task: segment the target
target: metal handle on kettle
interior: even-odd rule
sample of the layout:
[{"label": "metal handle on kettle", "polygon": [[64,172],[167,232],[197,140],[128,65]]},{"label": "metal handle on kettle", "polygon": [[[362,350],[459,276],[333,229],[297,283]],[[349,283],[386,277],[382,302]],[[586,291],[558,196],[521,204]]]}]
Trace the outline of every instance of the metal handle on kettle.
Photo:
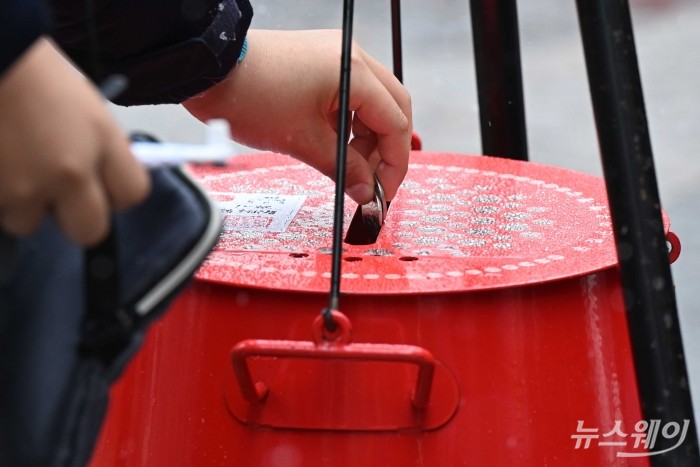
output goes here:
[{"label": "metal handle on kettle", "polygon": [[413,406],[417,409],[424,409],[428,404],[431,391],[436,361],[432,354],[427,350],[418,346],[408,345],[365,343],[350,344],[350,324],[348,318],[335,310],[332,315],[341,328],[333,340],[328,340],[328,336],[324,336],[322,317],[318,316],[313,324],[314,342],[308,341],[274,340],[249,339],[240,342],[231,349],[232,365],[243,397],[249,402],[263,402],[268,394],[268,386],[260,381],[254,384],[248,363],[248,357],[301,358],[382,362],[393,362],[415,364],[418,368],[417,380],[412,398]]}]

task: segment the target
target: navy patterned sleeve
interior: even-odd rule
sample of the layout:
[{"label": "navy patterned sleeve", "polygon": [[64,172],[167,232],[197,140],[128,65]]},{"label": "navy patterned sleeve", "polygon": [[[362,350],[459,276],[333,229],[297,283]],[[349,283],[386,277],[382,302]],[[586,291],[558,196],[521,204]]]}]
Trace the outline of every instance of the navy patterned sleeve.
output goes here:
[{"label": "navy patterned sleeve", "polygon": [[207,89],[225,78],[237,62],[253,13],[249,0],[87,0],[81,1],[49,0],[53,21],[52,35],[66,53],[97,82],[113,74],[124,75],[128,81],[127,89],[113,100],[122,105],[178,103]]},{"label": "navy patterned sleeve", "polygon": [[33,42],[48,29],[48,14],[41,0],[0,0],[0,77]]}]

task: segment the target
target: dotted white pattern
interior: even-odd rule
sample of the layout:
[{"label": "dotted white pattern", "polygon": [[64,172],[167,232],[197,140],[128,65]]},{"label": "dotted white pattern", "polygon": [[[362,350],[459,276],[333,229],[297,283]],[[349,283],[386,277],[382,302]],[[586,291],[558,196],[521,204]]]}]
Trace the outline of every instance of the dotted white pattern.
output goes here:
[{"label": "dotted white pattern", "polygon": [[[571,254],[581,256],[600,248],[610,249],[612,231],[603,193],[584,193],[576,188],[529,176],[454,165],[411,163],[408,175],[391,207],[378,245],[348,246],[344,268],[375,256],[387,261],[400,262],[402,271],[345,271],[341,276],[344,281],[373,283],[398,280],[439,282],[464,277],[496,277],[567,262]],[[307,196],[306,202],[285,232],[225,231],[217,250],[208,260],[205,267],[238,269],[267,276],[282,275],[316,280],[330,278],[330,251],[332,229],[334,184],[305,165],[296,163],[250,169],[202,173],[197,178],[217,201],[230,201],[238,194],[258,193]],[[257,252],[268,259],[243,264],[235,260],[236,252]],[[454,269],[454,260],[444,269],[439,258],[462,259],[464,268]],[[346,198],[345,225],[349,224],[356,205]],[[291,267],[289,260],[276,262],[275,257],[291,255],[301,259]],[[595,222],[594,228],[583,215],[586,211]],[[308,261],[308,257],[323,258],[322,262]],[[429,267],[423,261],[430,260]]]}]

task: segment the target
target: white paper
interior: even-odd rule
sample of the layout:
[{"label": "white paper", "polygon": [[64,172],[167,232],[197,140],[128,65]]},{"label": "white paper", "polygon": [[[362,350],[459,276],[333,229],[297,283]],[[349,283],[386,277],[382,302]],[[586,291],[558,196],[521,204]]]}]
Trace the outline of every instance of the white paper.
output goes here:
[{"label": "white paper", "polygon": [[306,196],[294,195],[254,194],[235,194],[234,201],[219,202],[224,216],[224,230],[253,230],[269,232],[285,232],[305,201]]}]

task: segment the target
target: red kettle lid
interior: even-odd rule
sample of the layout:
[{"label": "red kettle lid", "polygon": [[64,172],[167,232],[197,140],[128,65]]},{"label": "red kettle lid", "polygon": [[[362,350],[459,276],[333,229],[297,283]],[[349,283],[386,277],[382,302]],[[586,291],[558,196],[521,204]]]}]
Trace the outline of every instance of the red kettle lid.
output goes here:
[{"label": "red kettle lid", "polygon": [[[533,284],[588,274],[618,264],[603,180],[598,177],[556,167],[492,157],[437,153],[412,152],[407,176],[389,209],[385,223],[374,245],[344,245],[341,291],[349,294],[405,294],[471,291]],[[192,166],[189,170],[220,205],[224,214],[224,230],[219,244],[196,275],[199,280],[239,286],[291,291],[328,293],[330,282],[334,183],[303,163],[279,154],[263,153],[233,157],[227,166]],[[345,227],[349,225],[357,204],[345,197]]]}]

